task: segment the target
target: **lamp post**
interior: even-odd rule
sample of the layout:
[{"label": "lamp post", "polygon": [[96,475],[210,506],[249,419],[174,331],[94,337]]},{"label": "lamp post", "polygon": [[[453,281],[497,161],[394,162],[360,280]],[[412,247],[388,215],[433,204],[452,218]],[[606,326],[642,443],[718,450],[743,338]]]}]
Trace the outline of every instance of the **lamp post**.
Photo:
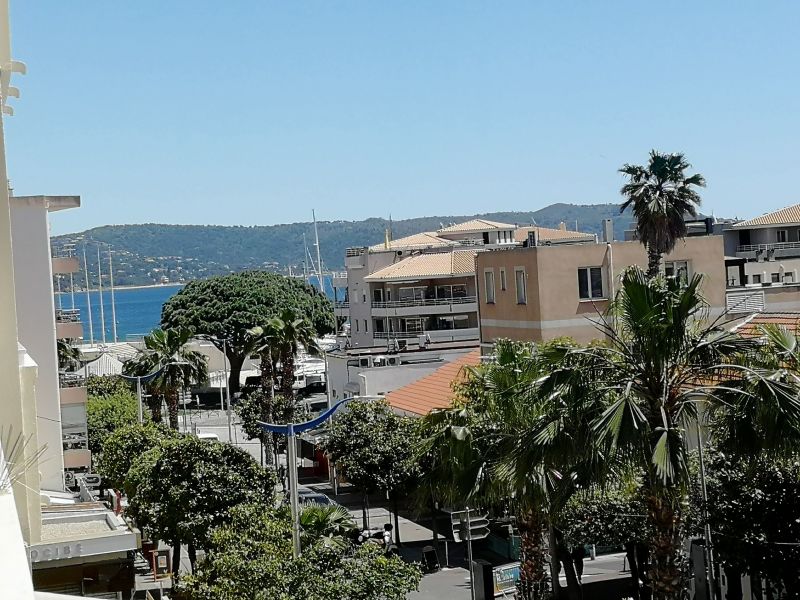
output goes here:
[{"label": "lamp post", "polygon": [[266,432],[281,434],[287,436],[287,465],[289,480],[290,505],[292,521],[292,532],[294,556],[299,557],[301,553],[300,538],[298,486],[297,457],[296,443],[298,434],[316,428],[327,420],[341,407],[352,398],[347,398],[333,405],[320,415],[312,420],[302,423],[282,425],[258,422],[259,426]]},{"label": "lamp post", "polygon": [[139,424],[143,424],[143,405],[142,382],[148,382],[150,381],[162,373],[167,366],[176,365],[183,365],[190,364],[185,361],[175,361],[164,364],[156,370],[148,374],[141,376],[131,376],[120,374],[120,377],[128,381],[136,381],[137,387],[138,413],[138,420]]}]

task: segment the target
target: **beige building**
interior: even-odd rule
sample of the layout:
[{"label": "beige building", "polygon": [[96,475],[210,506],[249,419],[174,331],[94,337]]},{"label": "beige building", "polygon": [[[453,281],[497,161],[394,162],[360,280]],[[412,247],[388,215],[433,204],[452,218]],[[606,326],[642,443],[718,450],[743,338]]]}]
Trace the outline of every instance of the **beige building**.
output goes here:
[{"label": "beige building", "polygon": [[348,249],[346,257],[347,274],[335,282],[335,287],[346,287],[346,298],[335,303],[335,313],[349,324],[349,344],[351,348],[384,348],[390,351],[441,343],[477,342],[479,338],[477,297],[475,271],[475,255],[490,250],[521,247],[530,244],[548,245],[594,243],[594,235],[559,228],[524,227],[480,219],[474,219],[444,227],[435,232],[425,232],[394,240],[389,240],[375,246]]},{"label": "beige building", "polygon": [[[602,337],[596,326],[602,314],[607,310],[623,271],[631,265],[646,267],[647,259],[644,247],[638,241],[584,244],[542,245],[481,253],[476,256],[479,314],[482,345],[490,346],[497,338],[508,338],[518,340],[543,341],[568,335],[581,343]],[[664,261],[666,273],[672,275],[703,273],[703,292],[714,314],[721,314],[725,304],[725,266],[722,235],[685,238]]]}]

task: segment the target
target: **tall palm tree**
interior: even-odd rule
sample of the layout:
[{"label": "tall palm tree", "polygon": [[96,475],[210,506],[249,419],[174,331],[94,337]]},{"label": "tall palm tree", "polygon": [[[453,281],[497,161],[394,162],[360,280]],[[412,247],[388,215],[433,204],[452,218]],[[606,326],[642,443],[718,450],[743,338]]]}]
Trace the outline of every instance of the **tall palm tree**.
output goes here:
[{"label": "tall palm tree", "polygon": [[166,400],[170,427],[178,430],[178,398],[181,390],[206,380],[208,375],[206,357],[201,353],[188,349],[187,344],[192,336],[190,329],[165,329],[156,329],[144,338],[144,347],[134,359],[125,363],[124,369],[127,375],[142,376],[158,371],[158,375],[149,382],[148,389],[157,402],[158,412],[154,410],[153,420],[160,423],[160,404],[162,398]]},{"label": "tall palm tree", "polygon": [[320,352],[316,340],[317,332],[309,320],[291,309],[284,309],[279,316],[271,321],[273,329],[273,338],[275,342],[275,346],[278,350],[281,367],[281,379],[280,392],[287,397],[292,397],[295,369],[295,358],[301,346],[309,353],[314,354]]},{"label": "tall palm tree", "polygon": [[721,439],[758,440],[759,445],[775,447],[800,440],[800,398],[798,381],[759,356],[765,350],[756,340],[744,339],[720,327],[717,322],[705,323],[707,305],[698,291],[702,278],[698,274],[685,284],[674,279],[650,278],[638,268],[626,271],[612,309],[614,320],[601,325],[608,338],[608,344],[568,349],[552,377],[578,380],[586,405],[595,405],[591,432],[594,440],[627,466],[640,472],[647,510],[647,522],[651,532],[649,577],[656,600],[678,598],[682,587],[683,508],[690,483],[687,438],[694,431],[700,402],[715,419],[714,435]]},{"label": "tall palm tree", "polygon": [[471,506],[495,507],[504,506],[515,516],[520,538],[521,580],[520,587],[524,598],[531,598],[544,591],[549,580],[544,536],[553,515],[567,499],[580,475],[578,467],[588,452],[587,435],[576,430],[578,423],[588,423],[590,412],[578,419],[579,410],[569,419],[569,412],[561,397],[561,383],[547,377],[553,368],[549,349],[500,339],[495,346],[494,361],[467,370],[465,381],[458,386],[459,400],[451,410],[432,412],[423,422],[425,437],[420,452],[424,472],[422,489],[428,491],[440,502],[456,507]]},{"label": "tall palm tree", "polygon": [[664,154],[651,149],[648,166],[626,164],[619,170],[630,179],[620,190],[625,199],[621,206],[621,212],[632,206],[638,238],[646,247],[648,256],[648,276],[655,277],[659,271],[663,255],[672,251],[677,241],[687,235],[687,229],[684,219],[686,215],[696,216],[701,200],[696,188],[705,187],[705,179],[701,174],[686,175],[685,171],[691,167],[682,153]]},{"label": "tall palm tree", "polygon": [[[272,422],[273,410],[275,403],[275,376],[279,354],[278,348],[279,334],[283,327],[283,321],[277,317],[272,317],[265,326],[257,326],[247,331],[251,339],[250,345],[259,356],[260,362],[260,382],[263,400],[260,409],[260,420],[264,422]],[[266,452],[267,464],[272,464],[272,456],[273,446],[271,433],[265,432],[266,438],[264,448]]]}]

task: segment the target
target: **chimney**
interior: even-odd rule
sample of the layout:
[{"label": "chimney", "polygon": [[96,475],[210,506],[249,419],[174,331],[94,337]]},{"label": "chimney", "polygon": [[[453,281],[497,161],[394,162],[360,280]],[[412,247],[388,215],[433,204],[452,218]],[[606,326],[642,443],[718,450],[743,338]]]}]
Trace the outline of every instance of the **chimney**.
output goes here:
[{"label": "chimney", "polygon": [[608,243],[614,241],[614,234],[613,223],[612,219],[609,218],[602,221],[602,237],[604,242]]},{"label": "chimney", "polygon": [[714,231],[714,223],[715,219],[712,217],[707,217],[704,219],[705,223],[705,231],[707,235],[713,235]]},{"label": "chimney", "polygon": [[562,231],[566,231],[566,225],[564,221],[561,221],[559,225],[559,230]]}]

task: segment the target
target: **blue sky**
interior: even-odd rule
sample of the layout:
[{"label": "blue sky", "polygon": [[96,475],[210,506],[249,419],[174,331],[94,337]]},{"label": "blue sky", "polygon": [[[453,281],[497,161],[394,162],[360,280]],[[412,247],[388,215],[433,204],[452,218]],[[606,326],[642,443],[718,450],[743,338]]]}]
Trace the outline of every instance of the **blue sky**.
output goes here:
[{"label": "blue sky", "polygon": [[55,234],[111,223],[268,224],[309,220],[312,207],[323,220],[475,213],[497,210],[534,210],[554,202],[594,203],[618,201],[621,163],[645,161],[649,148],[683,152],[708,181],[703,210],[722,216],[749,216],[800,201],[795,186],[800,128],[800,36],[800,3],[664,2],[302,2],[141,0],[136,2],[11,0],[14,57],[27,63],[29,75],[15,79],[23,97],[12,101],[17,115],[6,120],[9,174],[16,193],[81,194],[84,208],[54,217]]}]

